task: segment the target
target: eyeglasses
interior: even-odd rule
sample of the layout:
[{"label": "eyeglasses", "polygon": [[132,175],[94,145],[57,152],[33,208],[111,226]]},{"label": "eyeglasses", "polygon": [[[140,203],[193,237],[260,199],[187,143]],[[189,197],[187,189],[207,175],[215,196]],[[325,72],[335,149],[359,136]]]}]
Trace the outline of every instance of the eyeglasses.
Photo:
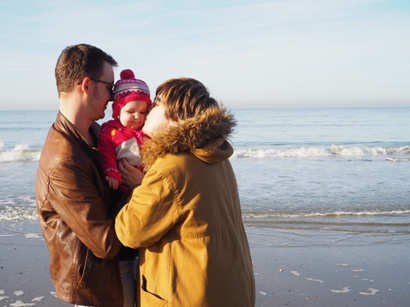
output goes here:
[{"label": "eyeglasses", "polygon": [[103,80],[92,78],[89,79],[96,82],[100,82],[106,84],[110,86],[111,91],[113,91],[115,84],[115,83],[108,82]]},{"label": "eyeglasses", "polygon": [[[103,83],[109,86],[111,87],[107,88],[107,91],[108,89],[112,98],[114,94],[114,91],[115,83],[113,83],[102,80],[94,78],[92,78],[90,77],[89,79],[95,82],[98,82]],[[83,82],[84,78],[83,80],[78,82],[77,84],[79,85]]]}]

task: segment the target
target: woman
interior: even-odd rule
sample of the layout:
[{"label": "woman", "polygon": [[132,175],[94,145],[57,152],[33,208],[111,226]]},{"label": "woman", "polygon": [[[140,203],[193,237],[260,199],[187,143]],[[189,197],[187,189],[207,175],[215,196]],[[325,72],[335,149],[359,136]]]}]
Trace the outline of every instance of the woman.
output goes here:
[{"label": "woman", "polygon": [[254,277],[249,247],[242,220],[238,191],[235,176],[228,158],[232,155],[233,149],[226,139],[230,135],[235,124],[233,117],[211,97],[202,83],[194,79],[180,78],[166,81],[158,87],[152,109],[148,115],[143,132],[152,138],[144,146],[142,156],[147,172],[141,185],[134,190],[128,204],[121,210],[116,219],[116,233],[123,244],[132,248],[139,248],[140,264],[140,287],[137,297],[140,306],[255,306],[255,290]]}]

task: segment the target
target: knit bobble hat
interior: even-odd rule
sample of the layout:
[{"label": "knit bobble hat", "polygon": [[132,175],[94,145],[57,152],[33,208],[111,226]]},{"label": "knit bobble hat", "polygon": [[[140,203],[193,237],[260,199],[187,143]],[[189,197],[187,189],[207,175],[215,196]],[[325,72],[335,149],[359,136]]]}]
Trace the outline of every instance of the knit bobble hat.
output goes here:
[{"label": "knit bobble hat", "polygon": [[118,117],[123,106],[125,106],[128,102],[132,101],[141,100],[147,102],[148,107],[151,103],[150,96],[150,92],[147,84],[143,81],[135,78],[133,71],[129,69],[125,69],[120,74],[120,80],[117,81],[114,88],[114,101],[112,106],[113,110],[113,114],[112,116],[114,119]]}]

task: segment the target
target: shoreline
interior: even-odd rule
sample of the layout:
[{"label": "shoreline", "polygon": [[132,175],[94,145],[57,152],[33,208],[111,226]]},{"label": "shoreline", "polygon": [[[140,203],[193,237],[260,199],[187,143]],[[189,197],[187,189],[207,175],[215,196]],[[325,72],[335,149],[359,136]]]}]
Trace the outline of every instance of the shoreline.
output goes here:
[{"label": "shoreline", "polygon": [[[256,285],[256,306],[404,306],[410,302],[410,268],[407,263],[410,252],[410,234],[392,234],[352,233],[329,231],[284,230],[246,227],[253,260]],[[60,307],[73,306],[56,298],[49,271],[49,257],[47,248],[37,221],[0,221],[0,243],[1,247],[0,266],[0,306],[47,306]]]}]

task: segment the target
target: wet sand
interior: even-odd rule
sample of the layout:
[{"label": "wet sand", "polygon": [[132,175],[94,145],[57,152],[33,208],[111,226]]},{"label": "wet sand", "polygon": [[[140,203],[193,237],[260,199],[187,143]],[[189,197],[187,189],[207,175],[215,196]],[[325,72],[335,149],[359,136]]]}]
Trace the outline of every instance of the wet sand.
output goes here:
[{"label": "wet sand", "polygon": [[46,244],[37,221],[14,222],[2,221],[0,227],[0,306],[47,306],[54,307],[73,306],[73,305],[65,303],[55,297],[55,290],[52,284],[49,269],[49,256]]},{"label": "wet sand", "polygon": [[[253,259],[256,284],[256,306],[408,306],[410,302],[410,267],[408,263],[410,252],[410,235],[393,235],[344,233],[317,231],[301,231],[253,228],[247,226],[247,231]],[[49,272],[49,257],[47,248],[37,221],[14,222],[10,221],[0,221],[0,306],[73,306],[56,299]]]},{"label": "wet sand", "polygon": [[410,267],[407,262],[410,254],[410,235],[390,235],[359,233],[343,233],[319,231],[303,231],[260,229],[248,229],[248,238],[250,242],[253,259],[257,293],[256,306],[387,306],[408,306],[410,302]]}]

